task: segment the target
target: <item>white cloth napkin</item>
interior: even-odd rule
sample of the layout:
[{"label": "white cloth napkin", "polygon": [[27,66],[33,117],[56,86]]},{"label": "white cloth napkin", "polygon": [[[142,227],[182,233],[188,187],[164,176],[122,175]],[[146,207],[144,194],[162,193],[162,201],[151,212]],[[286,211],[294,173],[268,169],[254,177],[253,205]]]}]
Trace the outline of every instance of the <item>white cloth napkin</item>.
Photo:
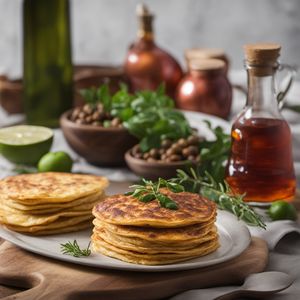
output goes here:
[{"label": "white cloth napkin", "polygon": [[[264,239],[267,243],[270,251],[274,250],[280,241],[288,234],[294,232],[298,234],[298,239],[300,242],[300,227],[297,222],[284,220],[284,221],[267,222],[267,228],[266,230],[253,227],[248,227],[250,231],[252,236],[255,236]],[[170,299],[172,300],[211,300],[220,295],[221,291],[224,294],[228,293],[234,289],[235,287],[224,286],[226,287],[218,287],[203,289],[190,290],[175,296]],[[278,299],[297,299],[293,298],[294,292],[289,298],[289,292],[284,292],[277,295]],[[300,258],[298,255],[298,267],[300,267]],[[278,270],[272,268],[272,265],[270,270]],[[289,251],[293,252],[290,246]],[[296,289],[293,287],[288,290]],[[288,257],[293,259],[293,256]],[[280,254],[281,258],[282,260],[282,254]],[[271,260],[272,258],[272,253],[271,254]],[[291,241],[288,242],[291,243]],[[287,247],[287,245],[284,246]],[[277,254],[274,255],[277,256]],[[297,255],[294,256],[297,257]]]},{"label": "white cloth napkin", "polygon": [[252,236],[258,237],[266,241],[269,249],[270,251],[274,250],[277,245],[283,237],[284,237],[288,234],[295,232],[295,233],[299,234],[299,239],[300,237],[300,228],[299,223],[295,222],[296,221],[284,220],[279,220],[281,221],[266,222],[267,228],[266,230],[256,227],[248,227]]}]

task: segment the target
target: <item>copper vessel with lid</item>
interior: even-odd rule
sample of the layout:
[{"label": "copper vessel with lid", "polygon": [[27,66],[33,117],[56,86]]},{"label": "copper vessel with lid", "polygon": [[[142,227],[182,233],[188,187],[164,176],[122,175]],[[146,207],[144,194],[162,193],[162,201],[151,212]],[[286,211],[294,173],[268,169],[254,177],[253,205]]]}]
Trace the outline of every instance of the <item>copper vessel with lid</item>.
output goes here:
[{"label": "copper vessel with lid", "polygon": [[185,57],[188,67],[189,63],[193,60],[206,59],[219,59],[223,61],[224,61],[225,65],[226,72],[228,72],[229,67],[230,63],[228,58],[224,50],[220,48],[190,48],[185,50]]},{"label": "copper vessel with lid", "polygon": [[232,99],[232,87],[226,76],[226,66],[224,61],[215,59],[194,59],[189,62],[189,70],[188,72],[178,85],[176,93],[176,103],[178,108],[188,110],[196,111],[218,116],[227,120],[230,112]]},{"label": "copper vessel with lid", "polygon": [[154,16],[149,10],[146,5],[142,4],[137,6],[137,14],[139,22],[138,37],[136,41],[131,46],[128,51],[125,62],[124,67],[126,75],[128,78],[132,91],[142,90],[144,89],[155,90],[161,83],[165,84],[166,91],[169,96],[174,97],[176,87],[183,75],[182,69],[176,60],[168,53],[160,48],[155,44],[152,24]]}]

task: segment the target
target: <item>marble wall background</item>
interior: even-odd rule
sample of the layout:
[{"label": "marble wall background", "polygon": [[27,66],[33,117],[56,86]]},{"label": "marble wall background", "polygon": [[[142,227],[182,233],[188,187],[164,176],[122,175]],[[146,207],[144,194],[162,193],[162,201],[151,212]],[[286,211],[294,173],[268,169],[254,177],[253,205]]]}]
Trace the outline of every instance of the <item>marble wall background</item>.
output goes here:
[{"label": "marble wall background", "polygon": [[[283,45],[283,61],[300,65],[300,0],[294,0],[194,0],[144,0],[156,14],[155,27],[157,42],[172,53],[183,63],[183,52],[186,47],[200,46],[217,47],[223,47],[230,57],[234,68],[242,68],[242,45],[247,42],[268,41],[276,41]],[[73,46],[73,57],[75,62],[113,64],[122,63],[128,45],[135,37],[136,28],[135,7],[139,0],[70,0],[71,6]],[[11,74],[20,73],[22,62],[22,29],[21,14],[22,0],[0,0],[0,71],[5,70]]]}]

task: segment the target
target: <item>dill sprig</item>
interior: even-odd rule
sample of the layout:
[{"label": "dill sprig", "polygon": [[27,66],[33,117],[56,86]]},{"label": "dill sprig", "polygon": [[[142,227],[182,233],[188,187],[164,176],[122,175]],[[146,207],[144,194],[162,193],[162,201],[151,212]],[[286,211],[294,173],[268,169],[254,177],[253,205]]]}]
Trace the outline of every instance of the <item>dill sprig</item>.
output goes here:
[{"label": "dill sprig", "polygon": [[60,244],[61,246],[61,251],[63,254],[70,255],[76,257],[85,257],[90,255],[91,253],[90,247],[90,243],[89,243],[87,248],[85,249],[80,249],[80,248],[76,240],[74,240],[73,243],[69,241],[68,242],[64,244]]},{"label": "dill sprig", "polygon": [[224,183],[219,183],[207,172],[205,172],[205,176],[201,176],[198,172],[191,168],[189,173],[182,170],[177,170],[177,177],[173,179],[173,182],[177,183],[183,186],[186,191],[199,194],[215,202],[219,209],[226,210],[234,214],[237,218],[242,220],[246,223],[251,226],[258,226],[265,229],[266,225],[263,221],[260,215],[255,212],[250,206],[243,201],[245,195],[241,195],[234,193],[228,184],[224,180]]}]

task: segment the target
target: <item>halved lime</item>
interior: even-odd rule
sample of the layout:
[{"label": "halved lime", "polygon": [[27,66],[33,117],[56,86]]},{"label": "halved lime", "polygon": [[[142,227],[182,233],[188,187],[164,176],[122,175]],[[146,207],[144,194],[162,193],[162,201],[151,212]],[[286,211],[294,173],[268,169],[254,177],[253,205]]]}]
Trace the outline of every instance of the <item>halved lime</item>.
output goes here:
[{"label": "halved lime", "polygon": [[33,165],[37,163],[42,156],[50,150],[52,144],[53,138],[53,131],[47,127],[27,125],[19,125],[17,126],[8,127],[0,129],[0,153],[8,160],[14,163],[21,164],[26,164]]}]

